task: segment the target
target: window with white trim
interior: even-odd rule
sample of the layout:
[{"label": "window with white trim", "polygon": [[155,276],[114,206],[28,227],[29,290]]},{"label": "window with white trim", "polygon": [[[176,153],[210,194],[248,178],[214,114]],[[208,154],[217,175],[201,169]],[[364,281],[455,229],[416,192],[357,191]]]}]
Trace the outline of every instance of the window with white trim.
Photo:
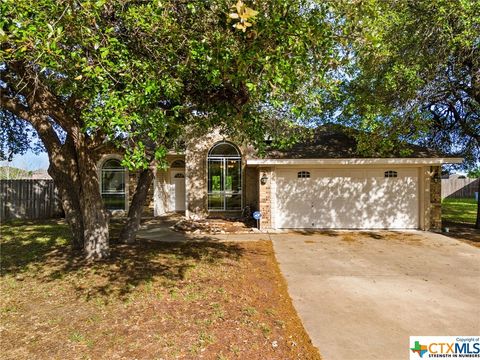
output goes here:
[{"label": "window with white trim", "polygon": [[108,159],[103,165],[101,169],[101,193],[106,209],[111,210],[125,210],[126,200],[126,192],[125,188],[126,184],[126,175],[125,168],[122,167],[120,161],[116,159]]},{"label": "window with white trim", "polygon": [[297,174],[297,178],[310,178],[310,172],[308,171],[299,171]]},{"label": "window with white trim", "polygon": [[242,209],[242,176],[241,155],[237,148],[231,143],[223,141],[214,145],[210,150],[208,156],[208,209],[215,211],[233,211]]}]

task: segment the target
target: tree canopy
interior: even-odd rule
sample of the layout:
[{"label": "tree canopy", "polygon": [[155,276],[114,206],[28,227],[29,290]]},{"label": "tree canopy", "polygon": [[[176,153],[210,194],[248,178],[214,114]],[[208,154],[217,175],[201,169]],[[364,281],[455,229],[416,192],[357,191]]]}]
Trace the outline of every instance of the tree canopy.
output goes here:
[{"label": "tree canopy", "polygon": [[309,112],[321,109],[325,92],[337,85],[328,78],[329,66],[336,57],[329,9],[326,4],[307,1],[253,1],[248,3],[224,1],[107,1],[5,0],[0,5],[1,64],[0,68],[2,140],[0,156],[4,157],[24,151],[31,146],[30,124],[36,131],[49,155],[50,163],[49,173],[60,188],[67,219],[79,244],[84,246],[88,257],[99,258],[108,255],[108,216],[99,199],[98,180],[95,165],[101,154],[116,148],[125,154],[124,165],[141,171],[129,215],[133,228],[138,225],[141,209],[156,166],[161,166],[167,150],[177,147],[183,137],[218,127],[228,134],[247,137],[261,148],[267,132],[278,144],[288,142],[285,134],[291,124],[290,119],[309,119]]},{"label": "tree canopy", "polygon": [[345,36],[343,51],[349,66],[344,68],[343,97],[342,111],[343,119],[367,131],[365,148],[369,151],[372,147],[371,138],[375,137],[377,146],[389,150],[399,141],[415,141],[434,148],[446,154],[462,156],[466,158],[465,167],[474,166],[480,155],[480,2],[471,0],[415,1],[370,0],[358,2],[344,1],[337,6],[338,14],[342,20],[338,31]]},{"label": "tree canopy", "polygon": [[[327,6],[313,5],[306,1],[252,3],[255,12],[240,1],[236,4],[226,1],[139,1],[4,1],[2,5],[2,55],[4,63],[2,77],[7,94],[11,94],[26,84],[22,78],[24,72],[34,76],[38,85],[45,85],[81,122],[82,130],[91,135],[97,134],[128,149],[126,164],[132,167],[147,166],[145,153],[151,148],[160,159],[168,146],[172,146],[188,125],[207,129],[217,123],[228,123],[228,129],[245,129],[250,137],[262,139],[266,119],[261,116],[268,107],[283,112],[287,109],[300,113],[319,104],[319,94],[309,89],[332,86],[324,78],[329,63],[334,56],[330,26],[326,19]],[[241,15],[248,19],[248,27],[243,28]],[[69,125],[57,123],[67,132]],[[238,15],[248,9],[254,12]]]}]

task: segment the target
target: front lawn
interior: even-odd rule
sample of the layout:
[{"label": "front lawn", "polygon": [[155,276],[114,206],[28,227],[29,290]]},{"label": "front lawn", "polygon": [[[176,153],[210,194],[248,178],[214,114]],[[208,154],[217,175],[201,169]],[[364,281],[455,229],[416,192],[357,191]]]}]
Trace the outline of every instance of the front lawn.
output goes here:
[{"label": "front lawn", "polygon": [[1,225],[1,241],[0,352],[0,359],[113,359],[198,359],[319,359],[318,353],[312,345],[293,307],[273,254],[271,242],[221,243],[210,241],[190,243],[165,243],[142,241],[133,246],[112,244],[112,257],[106,262],[88,264],[79,256],[72,256],[67,244],[69,233],[67,226],[60,221],[47,221]]},{"label": "front lawn", "polygon": [[475,224],[476,219],[477,207],[477,201],[473,198],[459,198],[457,199],[453,198],[451,199],[447,198],[442,200],[442,220],[453,223],[458,223]]}]

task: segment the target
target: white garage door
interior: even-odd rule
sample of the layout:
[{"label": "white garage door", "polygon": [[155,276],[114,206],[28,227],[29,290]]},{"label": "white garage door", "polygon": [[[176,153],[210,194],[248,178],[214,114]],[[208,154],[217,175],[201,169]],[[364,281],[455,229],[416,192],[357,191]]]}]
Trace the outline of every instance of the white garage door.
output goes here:
[{"label": "white garage door", "polygon": [[348,169],[344,170],[332,169],[277,169],[276,186],[276,210],[275,220],[277,228],[323,228],[356,229],[406,229],[419,227],[418,178],[418,170],[413,168],[387,169]]}]

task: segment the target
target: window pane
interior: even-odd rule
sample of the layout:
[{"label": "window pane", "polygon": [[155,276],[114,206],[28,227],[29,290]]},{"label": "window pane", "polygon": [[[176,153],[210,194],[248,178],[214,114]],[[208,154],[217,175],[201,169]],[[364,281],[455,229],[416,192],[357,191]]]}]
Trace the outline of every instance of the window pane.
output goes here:
[{"label": "window pane", "polygon": [[125,195],[123,194],[104,194],[102,195],[106,209],[111,210],[124,210],[125,208]]},{"label": "window pane", "polygon": [[119,193],[125,191],[125,180],[124,171],[115,171],[104,170],[102,173],[102,193]]},{"label": "window pane", "polygon": [[239,156],[239,154],[236,148],[232,145],[228,143],[221,143],[217,145],[210,151],[210,155],[217,156]]},{"label": "window pane", "polygon": [[209,194],[208,197],[208,207],[209,209],[218,210],[223,210],[224,208],[224,195],[220,194]]},{"label": "window pane", "polygon": [[220,160],[209,160],[208,173],[209,173],[208,180],[208,192],[223,191],[223,162]]},{"label": "window pane", "polygon": [[227,175],[226,176],[225,191],[240,192],[241,190],[241,164],[240,160],[232,160],[226,159]]},{"label": "window pane", "polygon": [[101,173],[101,190],[102,196],[106,209],[111,210],[125,210],[125,171],[118,160],[114,159],[110,159],[104,163]]},{"label": "window pane", "polygon": [[123,168],[120,161],[116,159],[110,159],[105,162],[102,168],[105,169],[123,169]]},{"label": "window pane", "polygon": [[226,210],[241,210],[241,196],[240,194],[236,194],[234,195],[225,195],[226,199]]},{"label": "window pane", "polygon": [[236,148],[231,144],[225,142],[216,145],[209,151],[208,166],[208,206],[209,210],[218,210],[222,211],[229,210],[241,210],[242,200],[242,184],[241,163],[240,154]]}]

